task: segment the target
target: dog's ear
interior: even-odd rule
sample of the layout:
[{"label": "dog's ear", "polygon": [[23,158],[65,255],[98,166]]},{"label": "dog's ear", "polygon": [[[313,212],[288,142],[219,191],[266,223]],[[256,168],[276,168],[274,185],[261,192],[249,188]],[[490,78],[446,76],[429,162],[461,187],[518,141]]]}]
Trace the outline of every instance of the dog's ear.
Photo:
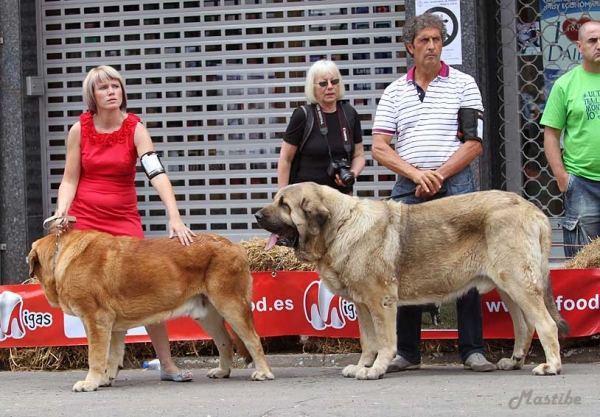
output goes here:
[{"label": "dog's ear", "polygon": [[27,260],[29,268],[29,279],[37,278],[37,279],[41,285],[47,300],[52,307],[59,307],[58,295],[56,287],[56,283],[53,274],[49,274],[45,275],[39,256],[42,255],[42,261],[45,261],[44,254],[44,246],[38,246],[40,253],[35,249],[32,248],[29,254]]},{"label": "dog's ear", "polygon": [[33,279],[35,275],[35,269],[38,265],[39,263],[37,251],[34,249],[32,249],[29,254],[27,259],[29,268],[29,279]]},{"label": "dog's ear", "polygon": [[303,198],[301,205],[301,207],[305,215],[307,221],[308,231],[311,235],[318,235],[320,230],[324,224],[328,221],[330,217],[330,213],[328,209],[323,205],[321,201],[317,201]]}]

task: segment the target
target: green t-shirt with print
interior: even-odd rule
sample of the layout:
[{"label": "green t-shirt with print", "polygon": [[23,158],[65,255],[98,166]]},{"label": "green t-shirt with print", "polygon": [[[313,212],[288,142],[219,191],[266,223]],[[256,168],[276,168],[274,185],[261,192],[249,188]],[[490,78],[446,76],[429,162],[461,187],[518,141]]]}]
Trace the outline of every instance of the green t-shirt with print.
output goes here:
[{"label": "green t-shirt with print", "polygon": [[553,86],[542,116],[540,124],[564,131],[564,145],[563,160],[566,171],[575,175],[596,181],[600,181],[600,74],[589,73],[579,65],[557,79]]}]

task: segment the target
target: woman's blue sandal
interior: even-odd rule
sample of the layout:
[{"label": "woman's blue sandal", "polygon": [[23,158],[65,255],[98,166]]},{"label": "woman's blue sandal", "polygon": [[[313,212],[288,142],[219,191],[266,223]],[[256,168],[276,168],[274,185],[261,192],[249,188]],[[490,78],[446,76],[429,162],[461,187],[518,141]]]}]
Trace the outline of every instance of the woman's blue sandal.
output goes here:
[{"label": "woman's blue sandal", "polygon": [[160,380],[163,381],[184,382],[188,382],[193,380],[193,375],[191,371],[187,370],[183,370],[177,374],[169,374],[161,370],[160,373]]}]

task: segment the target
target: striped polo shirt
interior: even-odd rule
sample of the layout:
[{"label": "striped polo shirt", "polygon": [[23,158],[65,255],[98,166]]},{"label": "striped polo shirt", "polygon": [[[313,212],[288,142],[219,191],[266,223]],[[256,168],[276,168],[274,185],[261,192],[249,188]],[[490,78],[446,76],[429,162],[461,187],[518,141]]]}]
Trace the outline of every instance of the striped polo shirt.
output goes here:
[{"label": "striped polo shirt", "polygon": [[417,85],[414,80],[415,67],[411,68],[407,74],[390,84],[385,90],[378,104],[372,132],[376,134],[397,135],[395,150],[402,159],[417,168],[424,170],[428,169],[435,170],[446,162],[462,144],[457,136],[458,122],[458,112],[460,108],[471,108],[483,111],[481,95],[474,78],[442,62],[440,73],[429,85],[422,101],[420,100]]}]

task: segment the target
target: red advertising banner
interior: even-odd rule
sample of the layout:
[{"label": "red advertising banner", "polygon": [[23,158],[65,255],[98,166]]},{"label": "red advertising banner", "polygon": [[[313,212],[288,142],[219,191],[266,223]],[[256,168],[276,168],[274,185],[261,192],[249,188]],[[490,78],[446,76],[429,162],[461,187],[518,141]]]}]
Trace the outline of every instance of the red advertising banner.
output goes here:
[{"label": "red advertising banner", "polygon": [[[570,337],[576,337],[587,336],[600,333],[600,269],[562,269],[560,270],[551,270],[553,293],[558,309],[562,316],[570,325]],[[511,318],[495,290],[482,296],[482,306],[484,338],[514,338],[513,328]]]},{"label": "red advertising banner", "polygon": [[[261,337],[297,335],[344,338],[359,338],[359,332],[355,307],[353,303],[331,293],[321,282],[316,272],[278,272],[274,278],[270,272],[254,273],[253,310],[257,331]],[[0,348],[21,347],[82,345],[88,344],[83,327],[78,318],[66,315],[62,311],[49,305],[39,285],[16,285],[12,286],[0,286]],[[571,326],[571,336],[584,336],[600,333],[600,269],[579,270],[552,270],[552,276],[555,300],[561,313]],[[514,338],[511,319],[497,293],[494,291],[482,297],[482,304],[485,338]],[[210,338],[189,316],[167,321],[170,340],[197,340]],[[423,330],[423,339],[457,339],[457,330]],[[126,342],[149,342],[144,327],[138,327],[128,331]]]}]

